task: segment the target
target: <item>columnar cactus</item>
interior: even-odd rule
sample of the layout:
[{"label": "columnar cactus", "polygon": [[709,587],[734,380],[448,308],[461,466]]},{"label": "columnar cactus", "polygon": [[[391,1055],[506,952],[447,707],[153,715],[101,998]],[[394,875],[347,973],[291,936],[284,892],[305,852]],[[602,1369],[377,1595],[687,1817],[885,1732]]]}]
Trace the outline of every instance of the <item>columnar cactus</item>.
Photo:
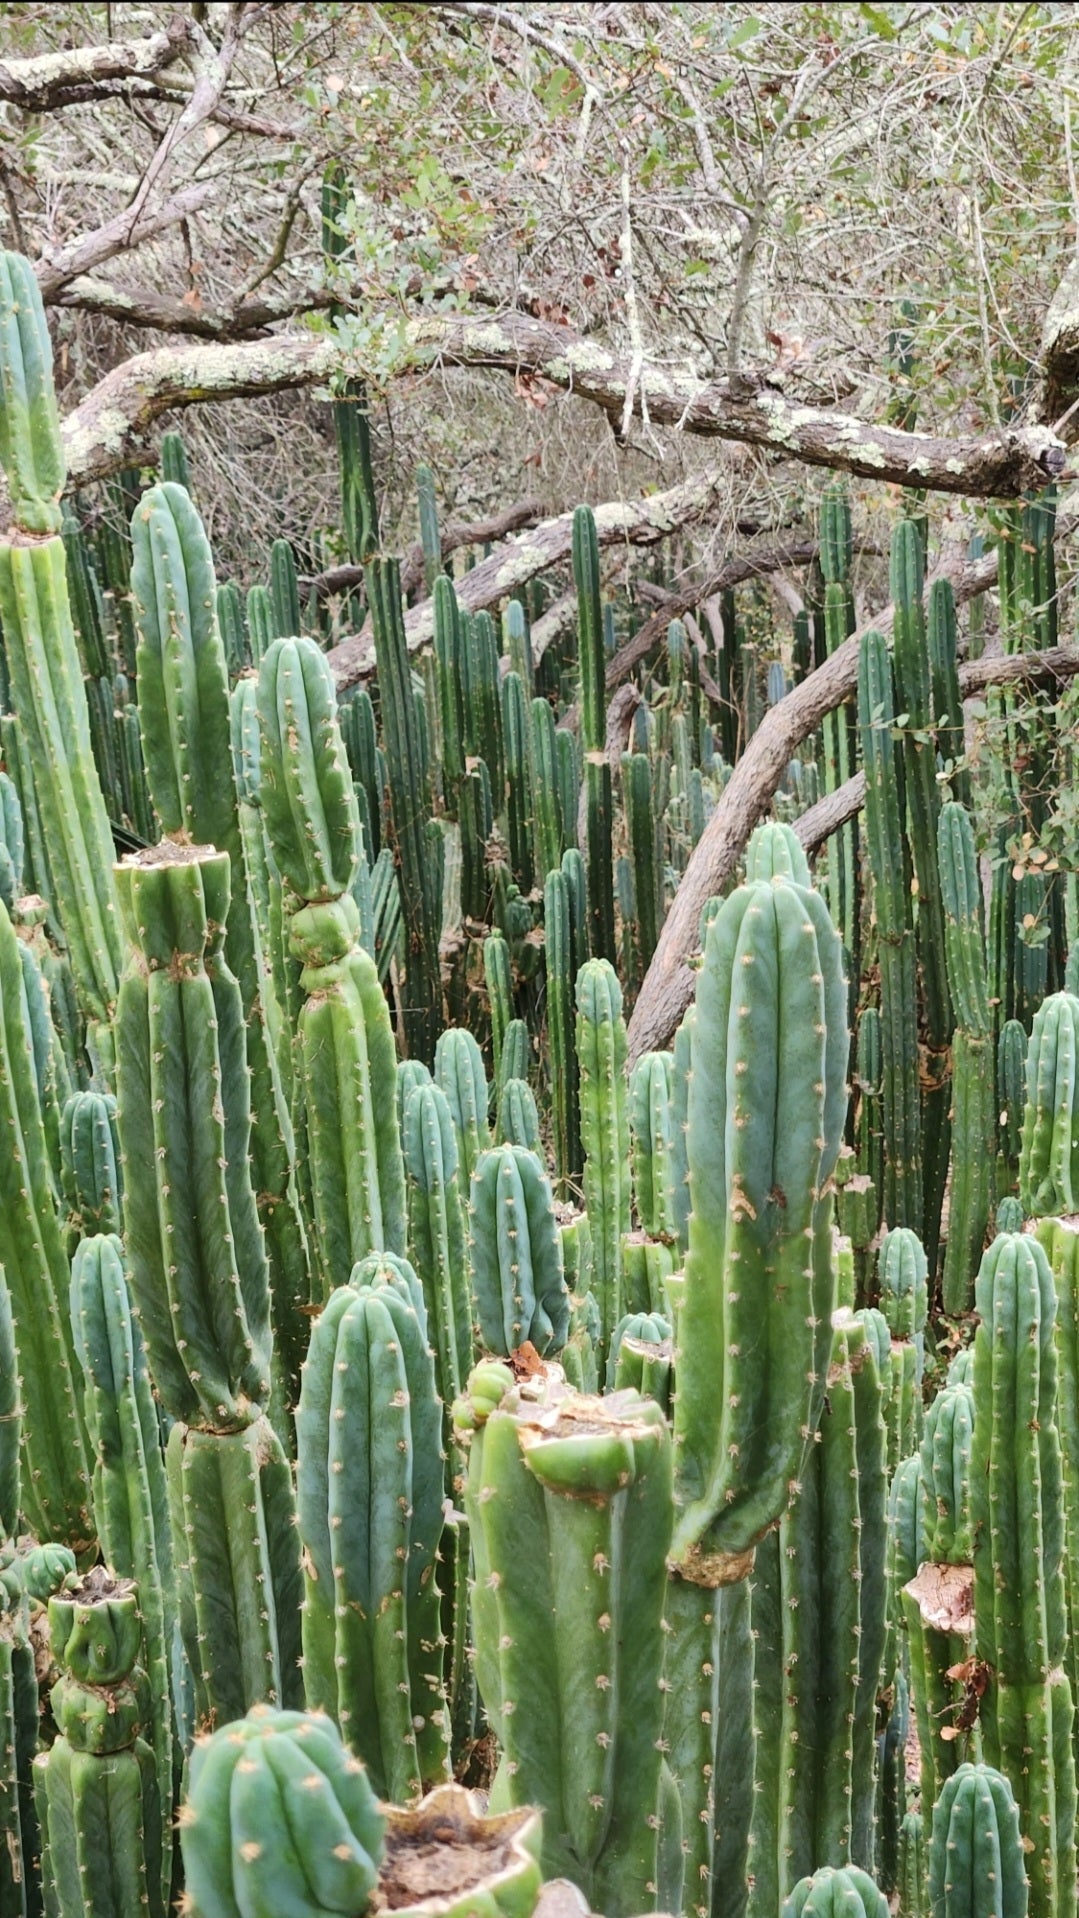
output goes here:
[{"label": "columnar cactus", "polygon": [[839,1868],[823,1867],[798,1883],[783,1904],[780,1918],[888,1918],[888,1900],[865,1872],[855,1867]]},{"label": "columnar cactus", "polygon": [[335,715],[336,702],[329,668],[313,641],[284,639],[274,642],[260,667],[258,705],[262,742],[261,802],[275,861],[297,902],[289,926],[290,949],[303,968],[299,983],[304,996],[297,1031],[295,1061],[305,1116],[313,1224],[322,1295],[326,1295],[371,1250],[405,1251],[405,1199],[403,1165],[392,1095],[396,1057],[389,1015],[374,961],[358,944],[359,916],[349,890],[359,855],[358,823],[352,782]]},{"label": "columnar cactus", "polygon": [[471,1307],[465,1221],[466,1196],[459,1174],[458,1148],[447,1098],[436,1084],[416,1084],[405,1100],[403,1135],[408,1188],[409,1249],[422,1284],[435,1360],[438,1391],[447,1410],[466,1384],[472,1361]]},{"label": "columnar cactus", "polygon": [[585,756],[585,791],[591,956],[613,961],[616,955],[614,913],[612,841],[613,819],[611,773],[606,751],[605,653],[599,570],[599,550],[594,517],[589,507],[578,507],[573,518],[573,567],[578,609],[578,637],[581,680],[581,738]]},{"label": "columnar cactus", "polygon": [[251,1119],[242,1004],[238,985],[223,959],[229,900],[229,856],[168,842],[119,866],[116,876],[131,950],[118,1001],[118,1122],[125,1176],[125,1219],[130,1282],[154,1382],[174,1423],[169,1442],[170,1513],[180,1589],[180,1617],[200,1715],[238,1716],[259,1699],[297,1693],[299,1573],[288,1463],[263,1413],[269,1397],[271,1344],[269,1282],[248,1162]]},{"label": "columnar cactus", "polygon": [[1026,1062],[1026,1103],[1023,1120],[1020,1166],[1020,1184],[1024,1207],[1034,1217],[1079,1212],[1079,1000],[1066,991],[1046,998],[1035,1016]]},{"label": "columnar cactus", "polygon": [[185,488],[167,482],[151,489],[139,502],[132,519],[132,587],[138,635],[139,714],[149,789],[165,834],[229,854],[230,896],[224,951],[241,990],[246,1025],[246,1052],[252,1078],[252,1105],[259,1118],[252,1134],[253,1181],[265,1237],[279,1359],[296,1387],[309,1288],[307,1250],[292,1181],[292,1132],[265,1003],[274,986],[258,941],[236,782],[230,776],[232,749],[227,660],[217,620],[213,559],[203,525]]},{"label": "columnar cactus", "polygon": [[11,695],[30,766],[58,916],[63,926],[83,1007],[105,1066],[109,1063],[108,1023],[115,1003],[122,947],[112,879],[112,837],[93,759],[83,681],[68,598],[59,500],[67,477],[52,377],[52,354],[42,300],[32,265],[18,254],[0,255],[0,460],[7,476],[13,526],[0,542],[0,612]]},{"label": "columnar cactus", "polygon": [[39,1909],[32,1864],[38,1845],[37,1823],[30,1783],[30,1770],[38,1737],[38,1698],[34,1653],[29,1636],[28,1610],[13,1542],[19,1530],[21,1417],[18,1373],[10,1299],[0,1271],[0,1907],[14,1918],[35,1918]]},{"label": "columnar cactus", "polygon": [[544,1816],[542,1860],[545,1876],[569,1875],[595,1908],[618,1918],[655,1904],[661,1723],[662,1616],[671,1515],[670,1453],[666,1423],[658,1407],[630,1392],[594,1400],[537,1380],[530,1395],[500,1363],[480,1364],[454,1420],[471,1445],[466,1501],[473,1545],[473,1609],[479,1686],[504,1752],[493,1802],[540,1805]]},{"label": "columnar cactus", "polygon": [[643,1231],[653,1238],[674,1240],[677,1234],[672,1191],[673,1181],[672,1153],[674,1149],[671,1107],[672,1071],[673,1062],[670,1053],[650,1052],[639,1057],[631,1072],[629,1086],[629,1116],[634,1196],[637,1213]]},{"label": "columnar cactus", "polygon": [[441,1415],[426,1324],[406,1295],[407,1281],[376,1254],[357,1266],[349,1284],[335,1290],[314,1327],[297,1417],[299,1526],[305,1554],[304,1681],[308,1705],[332,1714],[352,1750],[364,1760],[378,1795],[404,1803],[447,1774],[448,1728],[441,1686],[442,1640],[435,1563],[443,1522]]},{"label": "columnar cactus", "polygon": [[139,1332],[132,1316],[120,1241],[116,1236],[99,1235],[82,1239],[73,1259],[70,1305],[76,1348],[83,1374],[85,1415],[93,1459],[93,1503],[95,1523],[105,1562],[117,1576],[136,1581],[142,1638],[139,1662],[145,1673],[152,1708],[143,1731],[154,1752],[163,1835],[159,1841],[162,1860],[161,1900],[167,1907],[172,1873],[173,1736],[170,1677],[175,1619],[172,1557],[165,1471],[160,1446],[160,1430]]},{"label": "columnar cactus", "polygon": [[943,1283],[943,1309],[953,1315],[968,1311],[972,1302],[973,1282],[988,1225],[995,1152],[995,1068],[986,970],[981,882],[972,826],[968,814],[954,801],[941,808],[938,830],[938,849],[949,989],[954,1009],[952,1121],[952,1174]]},{"label": "columnar cactus", "polygon": [[473,1034],[465,1027],[450,1027],[441,1034],[435,1049],[435,1077],[448,1102],[457,1140],[462,1188],[466,1193],[476,1159],[491,1143],[488,1115],[490,1094],[480,1048]]},{"label": "columnar cactus", "polygon": [[778,1544],[761,1567],[761,1594],[753,1593],[758,1670],[754,1717],[757,1770],[752,1853],[754,1884],[750,1910],[764,1918],[815,1860],[872,1868],[877,1696],[885,1644],[886,1600],[885,1438],[877,1364],[863,1326],[847,1314],[837,1314],[825,1409],[796,1494],[779,1527]]},{"label": "columnar cactus", "polygon": [[1053,1342],[1054,1295],[1051,1273],[1042,1246],[1026,1236],[1001,1234],[985,1254],[977,1280],[974,1378],[975,1419],[971,1469],[971,1511],[974,1534],[975,1655],[990,1671],[979,1713],[985,1761],[1004,1771],[1016,1793],[1029,1878],[1031,1918],[1062,1918],[1074,1905],[1076,1790],[1072,1745],[1073,1700],[1064,1672],[1065,1606],[1062,1555],[1064,1526],[1060,1443],[1056,1422],[1056,1364]]},{"label": "columnar cactus", "polygon": [[43,1837],[43,1869],[47,1907],[65,1918],[165,1918],[167,1900],[162,1891],[162,1820],[155,1758],[140,1734],[137,1658],[141,1640],[137,1593],[129,1581],[116,1581],[104,1570],[94,1570],[81,1584],[49,1601],[49,1625],[53,1654],[63,1672],[52,1693],[52,1708],[61,1735],[35,1759],[35,1785]]},{"label": "columnar cactus", "polygon": [[872,631],[863,635],[859,667],[859,722],[866,779],[865,821],[880,958],[884,1161],[884,1215],[888,1223],[922,1231],[922,1151],[917,1039],[916,957],[903,823],[904,794],[901,765],[893,737],[895,710],[890,658],[882,635]]},{"label": "columnar cactus", "polygon": [[87,1091],[75,1093],[66,1101],[62,1116],[61,1141],[64,1194],[68,1209],[69,1229],[76,1238],[119,1232],[121,1191],[115,1126],[116,1104],[111,1095]]},{"label": "columnar cactus", "polygon": [[[189,1918],[269,1918],[269,1914],[288,1911],[295,1918],[334,1918],[364,1911],[375,1887],[386,1823],[362,1764],[343,1746],[333,1722],[322,1714],[262,1709],[196,1743],[190,1762],[187,1799],[180,1822]],[[301,1794],[305,1814],[297,1825],[294,1809]]]},{"label": "columnar cactus", "polygon": [[569,1332],[569,1305],[550,1184],[540,1160],[520,1147],[502,1146],[480,1155],[473,1173],[469,1209],[469,1260],[479,1342],[489,1353],[508,1356],[528,1340],[542,1356],[559,1352]]},{"label": "columnar cactus", "polygon": [[89,1470],[77,1368],[67,1303],[69,1270],[56,1207],[27,1024],[20,944],[5,910],[0,905],[0,1114],[5,1144],[0,1159],[0,1260],[10,1293],[22,1390],[25,1460],[21,1501],[28,1524],[41,1540],[65,1541],[81,1552],[93,1543],[93,1526],[89,1508]]},{"label": "columnar cactus", "polygon": [[973,1650],[973,1543],[970,1477],[974,1416],[973,1390],[968,1384],[947,1385],[930,1406],[921,1447],[921,1482],[924,1562],[902,1592],[903,1611],[908,1626],[913,1699],[918,1723],[922,1802],[928,1806],[936,1803],[944,1779],[951,1775],[967,1755],[967,1741],[959,1723],[962,1689],[949,1674],[965,1667]]},{"label": "columnar cactus", "polygon": [[581,1139],[584,1158],[584,1200],[593,1233],[593,1288],[600,1308],[601,1346],[604,1351],[624,1310],[621,1262],[622,1237],[630,1225],[630,1146],[626,1077],[626,1039],[621,990],[612,966],[603,959],[589,961],[579,972],[576,988],[577,1012],[576,1047],[580,1078]]},{"label": "columnar cactus", "polygon": [[747,1553],[785,1508],[823,1399],[834,1300],[829,1183],[839,1149],[846,1103],[847,998],[838,937],[818,894],[784,880],[742,887],[726,901],[712,923],[697,992],[689,1084],[687,1141],[692,1205],[684,1291],[676,1322],[675,1446],[679,1510],[674,1553]]},{"label": "columnar cactus", "polygon": [[987,1765],[966,1763],[947,1780],[934,1807],[928,1863],[928,1879],[933,1918],[1027,1918],[1028,1888],[1017,1807],[1008,1779]]}]

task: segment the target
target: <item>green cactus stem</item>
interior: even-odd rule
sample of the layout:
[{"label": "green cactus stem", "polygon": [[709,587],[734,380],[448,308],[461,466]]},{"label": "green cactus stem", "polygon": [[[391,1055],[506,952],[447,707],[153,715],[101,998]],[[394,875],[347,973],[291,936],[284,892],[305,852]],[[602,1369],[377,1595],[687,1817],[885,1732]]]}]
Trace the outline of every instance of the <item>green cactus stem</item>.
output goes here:
[{"label": "green cactus stem", "polygon": [[593,1907],[616,1918],[653,1906],[656,1897],[657,1805],[660,1777],[662,1617],[671,1516],[670,1453],[666,1422],[656,1405],[629,1392],[602,1399],[579,1397],[543,1380],[515,1389],[508,1367],[490,1361],[477,1368],[454,1422],[471,1443],[466,1502],[473,1544],[473,1609],[479,1685],[504,1752],[491,1806],[538,1804],[544,1820],[541,1862],[546,1876],[570,1875]]},{"label": "green cactus stem", "polygon": [[1025,1918],[1028,1911],[1028,1886],[1016,1803],[1008,1780],[988,1765],[965,1763],[946,1782],[934,1807],[928,1862],[928,1882],[933,1918]]},{"label": "green cactus stem", "polygon": [[[386,1822],[362,1764],[344,1747],[334,1724],[322,1713],[262,1709],[196,1743],[189,1765],[187,1799],[180,1818],[189,1918],[278,1918],[286,1911],[294,1918],[335,1918],[364,1911],[375,1887]],[[301,1795],[305,1813],[297,1825],[294,1809]]]},{"label": "green cactus stem", "polygon": [[829,1181],[838,1155],[846,1106],[847,996],[838,936],[818,895],[787,880],[742,887],[726,901],[712,923],[697,989],[686,1133],[692,1206],[684,1290],[676,1322],[675,1449],[679,1512],[674,1535],[676,1558],[699,1551],[746,1554],[785,1508],[822,1403],[834,1298]]},{"label": "green cactus stem", "polygon": [[401,1275],[376,1255],[358,1265],[349,1284],[335,1290],[314,1327],[297,1418],[299,1527],[305,1553],[304,1682],[308,1704],[334,1716],[348,1745],[365,1762],[378,1795],[405,1803],[447,1774],[448,1726],[441,1681],[443,1645],[435,1564],[443,1523],[442,1423],[426,1321],[407,1296]]}]

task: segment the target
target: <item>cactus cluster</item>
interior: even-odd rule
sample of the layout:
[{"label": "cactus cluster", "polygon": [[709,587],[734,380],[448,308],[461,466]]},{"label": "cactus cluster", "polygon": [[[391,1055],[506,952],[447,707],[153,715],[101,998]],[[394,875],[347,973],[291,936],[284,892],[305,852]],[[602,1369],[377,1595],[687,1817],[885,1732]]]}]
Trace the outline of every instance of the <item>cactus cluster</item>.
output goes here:
[{"label": "cactus cluster", "polygon": [[[0,264],[0,449],[12,512],[0,546],[0,1109],[8,1138],[0,1172],[0,1915],[19,1918],[170,1918],[343,1918],[374,1910],[531,1918],[544,1878],[566,1878],[603,1918],[660,1910],[693,1918],[1073,1918],[1079,1641],[1079,1058],[1075,874],[993,863],[976,756],[967,761],[951,589],[924,585],[926,517],[907,499],[890,554],[894,630],[853,639],[854,509],[838,483],[823,488],[818,559],[794,632],[779,636],[760,598],[725,592],[708,622],[686,615],[634,669],[632,700],[608,698],[628,612],[605,598],[596,521],[580,507],[560,589],[575,617],[542,624],[539,596],[472,613],[447,561],[432,469],[417,474],[422,559],[409,592],[430,599],[431,650],[413,648],[400,565],[381,551],[367,395],[355,381],[333,399],[353,618],[371,616],[376,674],[340,701],[324,648],[332,623],[283,540],[246,596],[216,574],[181,441],[167,435],[156,485],[116,482],[104,528],[68,507],[44,311],[27,262]],[[859,696],[800,749],[730,891],[704,908],[693,1003],[666,1050],[631,1058],[626,1027],[679,880],[743,744],[797,679],[850,643]],[[1010,649],[1032,642],[1052,569],[1051,506],[1031,502],[1003,521],[1002,620]],[[846,800],[860,763],[866,798],[812,858],[799,816],[821,792]],[[344,171],[324,182],[322,247],[335,273],[352,245]],[[1015,821],[1037,823],[1039,799],[1018,763],[1007,780]]]}]

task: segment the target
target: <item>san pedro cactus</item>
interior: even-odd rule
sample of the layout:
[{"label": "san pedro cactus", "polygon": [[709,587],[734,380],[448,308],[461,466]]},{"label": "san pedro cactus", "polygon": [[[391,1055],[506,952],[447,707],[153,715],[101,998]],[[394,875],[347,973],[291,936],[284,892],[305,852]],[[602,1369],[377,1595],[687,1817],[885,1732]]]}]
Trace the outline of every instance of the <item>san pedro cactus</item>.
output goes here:
[{"label": "san pedro cactus", "polygon": [[460,1177],[458,1149],[448,1101],[439,1086],[420,1083],[406,1097],[402,1129],[408,1188],[408,1239],[411,1256],[422,1283],[440,1396],[447,1410],[466,1383],[473,1357],[465,1214],[467,1194]]},{"label": "san pedro cactus", "polygon": [[783,1904],[780,1918],[888,1918],[888,1900],[869,1876],[857,1867],[836,1868],[824,1866],[798,1883]]},{"label": "san pedro cactus", "polygon": [[10,1294],[22,1386],[24,1461],[22,1500],[26,1520],[41,1540],[65,1541],[81,1552],[93,1542],[93,1526],[89,1508],[89,1474],[78,1371],[66,1302],[69,1273],[56,1207],[27,1024],[20,944],[5,910],[0,908],[0,1115],[6,1144],[0,1158],[0,1259]]},{"label": "san pedro cactus", "polygon": [[1023,1122],[1020,1164],[1021,1195],[1028,1214],[1041,1216],[1079,1212],[1079,1000],[1065,991],[1046,998],[1035,1016],[1027,1057],[1027,1096]]},{"label": "san pedro cactus", "polygon": [[271,1344],[269,1282],[248,1162],[251,1121],[242,1006],[238,984],[224,963],[223,942],[229,902],[228,855],[165,843],[116,869],[130,952],[118,1003],[118,1121],[125,1175],[125,1219],[130,1281],[154,1381],[174,1424],[169,1441],[170,1515],[180,1591],[181,1622],[201,1715],[239,1716],[255,1701],[297,1690],[299,1570],[288,1463],[262,1411],[269,1398]]},{"label": "san pedro cactus", "polygon": [[965,1313],[972,1303],[973,1280],[983,1247],[989,1216],[995,1145],[995,1068],[986,970],[981,883],[973,831],[968,814],[954,801],[941,808],[938,827],[938,849],[948,981],[954,1012],[952,1119],[952,1166],[948,1233],[943,1282],[943,1305],[948,1314]]},{"label": "san pedro cactus", "polygon": [[252,1077],[252,1105],[259,1118],[252,1134],[253,1183],[265,1236],[279,1357],[295,1388],[302,1348],[303,1312],[308,1296],[307,1250],[292,1183],[292,1133],[265,1005],[274,985],[258,941],[236,782],[228,776],[232,750],[227,660],[217,620],[214,568],[209,542],[191,499],[183,488],[166,482],[143,495],[132,518],[132,589],[138,634],[139,713],[149,788],[165,834],[229,854],[230,896],[224,951],[241,990],[246,1026],[246,1053]]},{"label": "san pedro cactus", "polygon": [[973,1649],[973,1542],[970,1477],[974,1416],[973,1391],[968,1384],[948,1385],[934,1400],[927,1415],[920,1456],[924,1562],[902,1592],[903,1614],[907,1622],[913,1697],[918,1726],[922,1800],[927,1805],[935,1804],[943,1782],[968,1755],[968,1743],[959,1723],[962,1689],[949,1674],[965,1668]]},{"label": "san pedro cactus", "polygon": [[859,723],[866,778],[865,822],[880,961],[884,1158],[884,1216],[888,1223],[922,1231],[922,1151],[917,1039],[916,958],[905,843],[902,768],[893,737],[895,710],[890,660],[883,636],[871,631],[863,636],[859,666]]},{"label": "san pedro cactus", "polygon": [[35,1761],[35,1786],[43,1838],[43,1874],[48,1908],[62,1918],[166,1918],[161,1858],[162,1820],[154,1755],[140,1735],[139,1681],[135,1666],[142,1638],[135,1587],[99,1569],[49,1602],[49,1624],[53,1653],[63,1673],[52,1693],[52,1707],[61,1735]]},{"label": "san pedro cactus", "polygon": [[933,1918],[1026,1918],[1029,1896],[1017,1807],[1008,1779],[988,1765],[967,1763],[960,1767],[945,1783],[934,1808],[928,1862],[929,1889]]},{"label": "san pedro cactus", "polygon": [[119,1171],[114,1097],[92,1091],[74,1093],[66,1102],[62,1113],[61,1144],[64,1194],[67,1205],[69,1230],[77,1237],[116,1233],[120,1230],[121,1181]]},{"label": "san pedro cactus", "polygon": [[14,253],[0,255],[0,460],[7,476],[15,530],[32,536],[0,539],[0,615],[11,694],[32,775],[57,910],[68,946],[81,1000],[108,1064],[108,1022],[115,1002],[122,946],[112,881],[112,838],[92,753],[87,706],[68,597],[59,500],[66,476],[52,376],[52,353],[40,291],[30,262]]},{"label": "san pedro cactus", "polygon": [[136,1581],[142,1636],[139,1658],[152,1707],[142,1731],[154,1751],[163,1834],[158,1841],[162,1859],[161,1900],[167,1906],[172,1874],[172,1826],[173,1748],[170,1676],[175,1618],[172,1557],[165,1471],[160,1446],[160,1430],[138,1327],[133,1321],[119,1238],[99,1235],[82,1239],[73,1260],[70,1304],[76,1347],[84,1378],[85,1414],[94,1463],[93,1502],[95,1523],[105,1562],[117,1576]]},{"label": "san pedro cactus", "polygon": [[626,1075],[626,1039],[621,990],[612,966],[603,959],[589,961],[579,972],[576,987],[576,1047],[580,1076],[580,1116],[584,1171],[584,1202],[591,1223],[593,1246],[593,1287],[600,1310],[602,1347],[604,1351],[623,1312],[621,1243],[630,1223],[630,1147]]},{"label": "san pedro cactus", "polygon": [[467,1192],[476,1159],[492,1143],[488,1122],[489,1090],[481,1051],[473,1034],[465,1027],[448,1028],[440,1035],[435,1052],[435,1077],[448,1102],[457,1140],[463,1192]]},{"label": "san pedro cactus", "polygon": [[1056,1423],[1056,1363],[1053,1341],[1054,1296],[1052,1277],[1043,1248],[1028,1236],[999,1235],[983,1258],[976,1286],[977,1327],[973,1379],[975,1410],[971,1473],[971,1511],[974,1534],[975,1655],[990,1671],[980,1710],[984,1759],[1004,1772],[1016,1793],[1030,1885],[1030,1918],[1061,1918],[1074,1907],[1076,1790],[1072,1743],[1073,1700],[1063,1666],[1065,1643],[1064,1520],[1060,1441]]},{"label": "san pedro cactus", "polygon": [[595,1400],[537,1381],[531,1391],[515,1387],[507,1367],[491,1362],[479,1366],[454,1417],[459,1430],[469,1435],[470,1457],[466,1497],[473,1547],[473,1609],[479,1686],[504,1752],[491,1806],[537,1804],[544,1811],[542,1861],[545,1876],[570,1875],[593,1906],[615,1918],[655,1906],[656,1810],[660,1778],[662,1620],[671,1516],[670,1452],[666,1423],[658,1407],[630,1392]]},{"label": "san pedro cactus", "polygon": [[590,944],[592,957],[615,960],[615,940],[612,841],[613,815],[610,766],[606,755],[606,725],[605,656],[599,570],[599,549],[594,517],[589,507],[578,507],[573,520],[573,571],[577,594],[579,655],[581,678],[581,738],[585,756],[585,788]]},{"label": "san pedro cactus", "polygon": [[314,1232],[323,1297],[371,1250],[405,1251],[405,1178],[391,1094],[397,1062],[389,1014],[373,959],[358,945],[359,915],[350,892],[360,850],[355,795],[338,726],[332,676],[314,641],[281,639],[273,644],[260,667],[258,705],[262,742],[261,802],[275,860],[297,902],[289,923],[290,950],[301,965],[301,1004],[294,1065],[303,1096]]},{"label": "san pedro cactus", "polygon": [[672,1055],[655,1052],[641,1055],[630,1073],[628,1114],[630,1127],[634,1198],[641,1227],[650,1237],[674,1240],[678,1233],[673,1204],[673,1146],[671,1105]]},{"label": "san pedro cactus", "polygon": [[30,1783],[31,1767],[38,1737],[38,1695],[34,1653],[29,1634],[29,1615],[14,1544],[19,1525],[21,1417],[18,1374],[10,1299],[0,1272],[0,1907],[14,1918],[36,1918],[41,1906],[31,1862],[38,1852],[38,1829]]},{"label": "san pedro cactus", "polygon": [[677,1392],[674,1427],[679,1512],[674,1552],[746,1554],[785,1508],[823,1399],[835,1288],[828,1184],[838,1155],[846,1106],[847,995],[838,936],[817,893],[783,880],[742,887],[724,903],[712,924],[698,985],[688,1095],[687,1144],[692,1205],[684,1292],[676,1321]]},{"label": "san pedro cactus", "polygon": [[[364,1910],[375,1887],[386,1822],[362,1764],[343,1745],[334,1723],[322,1713],[261,1709],[197,1742],[191,1756],[181,1829],[189,1918],[278,1918],[286,1911],[294,1918],[334,1918]],[[301,1795],[305,1814],[297,1824],[293,1811]]]},{"label": "san pedro cactus", "polygon": [[873,1868],[877,1696],[885,1641],[886,1581],[885,1440],[880,1383],[873,1350],[861,1323],[837,1313],[825,1408],[795,1496],[779,1527],[778,1542],[759,1569],[753,1595],[758,1680],[754,1700],[757,1764],[752,1853],[754,1882],[749,1911],[764,1918],[815,1860]]},{"label": "san pedro cactus", "polygon": [[377,1254],[358,1265],[349,1284],[335,1290],[314,1327],[297,1417],[299,1526],[305,1554],[304,1681],[308,1705],[331,1713],[351,1749],[364,1760],[378,1795],[404,1803],[447,1774],[448,1728],[441,1686],[442,1642],[435,1563],[443,1522],[442,1421],[427,1330],[394,1270],[387,1272]]},{"label": "san pedro cactus", "polygon": [[540,1160],[532,1153],[516,1146],[501,1146],[482,1154],[473,1172],[469,1209],[469,1255],[473,1297],[480,1343],[489,1353],[508,1356],[528,1340],[542,1356],[557,1353],[568,1337],[569,1305],[550,1184]]}]

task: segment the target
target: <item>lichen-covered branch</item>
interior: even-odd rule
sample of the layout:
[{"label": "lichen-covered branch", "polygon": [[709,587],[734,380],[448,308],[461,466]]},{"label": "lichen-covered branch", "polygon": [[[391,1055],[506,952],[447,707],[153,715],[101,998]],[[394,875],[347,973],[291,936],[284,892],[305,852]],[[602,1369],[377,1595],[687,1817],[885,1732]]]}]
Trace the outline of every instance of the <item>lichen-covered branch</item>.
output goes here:
[{"label": "lichen-covered branch", "polygon": [[30,113],[45,113],[95,98],[113,89],[118,82],[158,75],[182,54],[189,38],[189,22],[177,13],[166,30],[137,41],[59,49],[25,58],[0,61],[0,98]]},{"label": "lichen-covered branch", "polygon": [[[1065,445],[1043,426],[951,438],[908,432],[795,402],[763,380],[753,384],[742,375],[737,399],[726,382],[701,382],[690,371],[644,364],[637,377],[636,415],[645,402],[650,421],[700,435],[754,444],[784,457],[900,484],[910,484],[977,498],[1014,497],[1062,473],[1066,457]],[[134,454],[150,425],[164,413],[200,403],[325,383],[335,375],[362,377],[366,368],[335,337],[288,333],[234,345],[196,344],[135,355],[104,378],[64,425],[71,484],[81,484],[115,470]],[[595,404],[620,421],[631,367],[616,351],[559,326],[515,312],[498,318],[472,315],[426,315],[406,326],[396,369],[401,374],[436,364],[530,373]]]}]

